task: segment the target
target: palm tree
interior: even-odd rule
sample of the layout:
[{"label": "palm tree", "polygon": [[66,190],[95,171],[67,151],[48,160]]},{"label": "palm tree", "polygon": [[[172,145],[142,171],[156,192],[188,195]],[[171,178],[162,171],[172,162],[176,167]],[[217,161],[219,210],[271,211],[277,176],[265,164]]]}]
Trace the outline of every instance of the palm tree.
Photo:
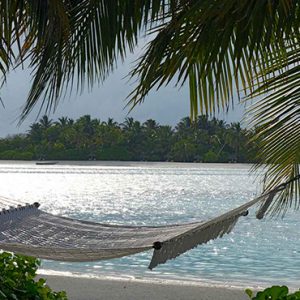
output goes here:
[{"label": "palm tree", "polygon": [[74,123],[74,119],[70,118],[68,118],[67,124],[68,126],[72,126]]},{"label": "palm tree", "polygon": [[69,121],[68,117],[62,117],[58,118],[58,121],[54,123],[57,125],[61,128],[63,128],[67,127],[68,123],[68,119]]},{"label": "palm tree", "polygon": [[178,85],[189,81],[190,95],[191,118],[196,120],[198,113],[212,115],[219,110],[228,108],[236,92],[247,99],[264,94],[250,110],[251,124],[261,129],[254,138],[260,141],[263,154],[260,158],[262,167],[266,170],[266,183],[265,190],[270,190],[283,181],[288,182],[285,189],[280,192],[275,210],[286,208],[292,204],[299,205],[300,201],[293,203],[294,199],[300,199],[300,186],[299,171],[300,138],[299,105],[300,88],[298,84],[300,73],[299,17],[300,3],[296,0],[279,0],[275,1],[263,0],[244,1],[236,0],[150,0],[140,1],[136,0],[94,1],[57,0],[49,1],[12,0],[0,2],[1,31],[0,60],[0,70],[5,76],[8,70],[28,59],[34,71],[32,87],[23,112],[23,117],[28,114],[40,98],[47,109],[55,108],[61,95],[76,82],[79,92],[85,81],[91,86],[96,82],[104,80],[119,58],[123,59],[137,45],[139,33],[144,32],[150,33],[152,39],[130,75],[137,80],[137,85],[130,96],[130,104],[134,106],[142,101],[153,87],[160,87],[175,81]]},{"label": "palm tree", "polygon": [[53,125],[53,121],[50,119],[49,119],[47,115],[44,115],[39,121],[39,123],[41,127],[43,130],[47,130],[49,128]]},{"label": "palm tree", "polygon": [[200,115],[199,117],[198,115],[197,122],[197,126],[199,129],[208,130],[209,125],[207,124],[209,123],[208,116],[206,115]]},{"label": "palm tree", "polygon": [[132,117],[127,117],[123,123],[122,122],[121,126],[124,132],[124,136],[126,141],[126,143],[128,150],[132,152],[132,158],[136,159],[137,160],[144,160],[142,148],[144,139],[144,135],[143,128],[140,122],[139,121],[135,121]]},{"label": "palm tree", "polygon": [[121,127],[122,127],[124,131],[130,131],[134,126],[135,121],[134,120],[132,117],[127,117],[123,123],[121,123]]},{"label": "palm tree", "polygon": [[159,126],[159,125],[156,121],[152,119],[150,119],[146,120],[143,124],[143,127],[148,130],[152,131],[156,130]]},{"label": "palm tree", "polygon": [[109,119],[105,122],[106,121],[102,122],[102,124],[111,128],[115,128],[118,127],[118,123],[117,122],[112,119],[114,118],[107,118]]},{"label": "palm tree", "polygon": [[43,130],[40,123],[32,123],[34,124],[30,125],[30,128],[28,132],[31,139],[36,142],[41,142],[43,138]]},{"label": "palm tree", "polygon": [[87,137],[91,137],[94,135],[95,131],[95,126],[97,126],[99,122],[97,120],[95,123],[95,119],[92,119],[90,115],[84,115],[77,120],[75,124],[78,131],[84,133]]},{"label": "palm tree", "polygon": [[190,118],[188,117],[184,117],[186,118],[182,118],[179,123],[175,126],[175,128],[179,135],[184,136],[188,134],[190,134],[190,132],[192,128],[192,123]]},{"label": "palm tree", "polygon": [[234,161],[239,161],[239,154],[241,142],[242,133],[242,129],[240,125],[240,123],[232,123],[230,127],[231,138],[229,143],[230,145],[234,150]]}]

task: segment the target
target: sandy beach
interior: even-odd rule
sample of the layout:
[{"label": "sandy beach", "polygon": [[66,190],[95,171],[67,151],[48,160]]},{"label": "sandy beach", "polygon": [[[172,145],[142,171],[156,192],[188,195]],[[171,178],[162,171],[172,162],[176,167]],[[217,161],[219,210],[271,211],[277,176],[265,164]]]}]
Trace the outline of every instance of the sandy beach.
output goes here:
[{"label": "sandy beach", "polygon": [[156,281],[136,280],[97,278],[74,277],[47,275],[40,275],[47,279],[47,284],[56,291],[61,290],[65,290],[70,300],[142,300],[154,299],[165,300],[245,300],[249,299],[245,294],[243,289],[234,287],[210,286],[177,281]]}]

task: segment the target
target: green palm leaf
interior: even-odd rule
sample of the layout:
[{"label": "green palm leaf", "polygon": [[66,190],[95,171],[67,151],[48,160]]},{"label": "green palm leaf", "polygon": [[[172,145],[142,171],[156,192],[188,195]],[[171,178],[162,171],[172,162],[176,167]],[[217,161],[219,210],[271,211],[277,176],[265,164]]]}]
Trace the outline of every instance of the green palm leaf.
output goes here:
[{"label": "green palm leaf", "polygon": [[137,44],[138,36],[143,28],[167,17],[176,6],[178,1],[156,0],[114,0],[110,1],[102,0],[56,0],[50,1],[34,0],[10,1],[0,1],[0,12],[3,29],[0,33],[5,49],[0,48],[0,70],[5,75],[11,58],[18,57],[17,65],[28,59],[33,72],[33,83],[23,113],[24,118],[41,98],[45,110],[55,109],[58,101],[67,89],[76,85],[78,90],[82,89],[86,80],[89,87],[92,87],[95,82],[102,82],[113,68],[119,58],[123,59],[128,51],[132,51]]},{"label": "green palm leaf", "polygon": [[260,158],[262,164],[267,162],[265,189],[269,190],[282,181],[290,182],[285,190],[281,192],[274,208],[276,212],[280,207],[299,206],[299,181],[291,181],[299,172],[299,70],[299,54],[300,2],[295,0],[227,0],[80,0],[16,0],[0,1],[0,16],[2,26],[0,32],[0,72],[5,76],[9,69],[28,60],[33,71],[33,83],[23,113],[23,118],[30,112],[36,103],[41,99],[41,108],[48,110],[55,109],[59,100],[67,90],[76,87],[79,92],[86,82],[90,89],[94,83],[102,82],[114,68],[118,59],[122,59],[137,45],[139,34],[146,32],[154,37],[149,43],[144,54],[130,75],[137,80],[137,85],[129,97],[129,104],[133,107],[144,100],[151,89],[159,88],[172,82],[180,86],[189,80],[191,115],[195,119],[199,113],[212,114],[231,105],[236,89],[240,96],[247,95],[251,98],[266,93],[270,93],[258,102],[250,111],[254,126],[259,128],[256,139],[260,141],[263,148]]},{"label": "green palm leaf", "polygon": [[290,36],[291,43],[298,34],[299,26],[299,4],[295,1],[282,0],[270,3],[269,1],[213,1],[189,1],[178,7],[174,16],[161,26],[156,27],[156,37],[149,44],[148,48],[131,75],[138,79],[138,85],[130,96],[130,104],[135,105],[143,101],[145,97],[152,88],[159,88],[170,83],[174,79],[176,83],[180,85],[189,80],[192,116],[196,116],[198,112],[211,114],[218,110],[227,108],[231,103],[235,90],[252,91],[254,82],[257,74],[264,74],[264,70],[279,59],[272,54],[274,50],[284,56],[285,48],[280,42],[284,36]]},{"label": "green palm leaf", "polygon": [[[271,190],[280,182],[289,182],[284,190],[280,192],[276,202],[271,206],[273,213],[283,212],[283,215],[289,207],[299,208],[300,184],[299,176],[300,172],[299,164],[300,160],[300,91],[299,83],[300,77],[300,66],[296,64],[300,54],[300,47],[292,48],[287,47],[287,52],[285,57],[280,59],[277,64],[275,62],[272,67],[265,70],[263,76],[267,78],[254,92],[251,96],[260,95],[267,92],[269,94],[253,105],[249,111],[251,123],[257,127],[257,132],[254,138],[259,141],[263,151],[260,152],[259,157],[260,162],[255,169],[262,168],[265,170],[265,190]],[[291,180],[298,177],[298,180]]]},{"label": "green palm leaf", "polygon": [[264,191],[269,191],[284,182],[289,182],[278,195],[271,208],[275,214],[281,209],[285,212],[288,207],[298,208],[300,192],[299,180],[300,126],[299,103],[299,91],[297,87],[299,80],[299,55],[298,45],[299,35],[299,3],[295,1],[277,1],[272,3],[268,1],[190,1],[191,6],[178,12],[177,17],[168,21],[165,27],[157,27],[157,35],[131,75],[139,79],[139,84],[130,96],[130,103],[135,105],[143,101],[150,89],[168,84],[175,78],[180,85],[189,80],[191,107],[191,115],[194,119],[199,110],[202,113],[214,114],[216,110],[225,109],[230,105],[235,89],[241,94],[245,93],[250,98],[272,92],[267,97],[260,99],[250,112],[251,124],[259,129],[255,138],[262,148],[258,166],[266,169]]}]

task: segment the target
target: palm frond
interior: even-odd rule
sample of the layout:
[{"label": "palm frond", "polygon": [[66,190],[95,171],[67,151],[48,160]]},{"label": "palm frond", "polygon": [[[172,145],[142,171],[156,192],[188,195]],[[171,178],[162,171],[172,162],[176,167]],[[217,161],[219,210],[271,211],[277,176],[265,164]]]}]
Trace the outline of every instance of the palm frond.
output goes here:
[{"label": "palm frond", "polygon": [[175,81],[178,87],[189,80],[191,115],[195,120],[198,113],[213,114],[232,105],[232,99],[236,89],[239,95],[247,94],[251,97],[269,92],[249,113],[253,118],[253,125],[259,128],[256,138],[261,140],[263,150],[260,158],[262,164],[266,163],[266,190],[270,190],[279,183],[285,181],[290,182],[274,204],[275,211],[292,206],[299,207],[299,181],[291,181],[299,172],[299,103],[300,89],[298,89],[299,78],[300,2],[295,0],[227,0],[92,0],[5,0],[0,2],[0,18],[2,26],[0,30],[0,72],[5,76],[8,69],[28,59],[33,72],[33,83],[22,115],[23,119],[41,98],[41,106],[48,110],[54,109],[67,89],[76,86],[78,91],[82,89],[86,80],[89,87],[98,82],[102,82],[113,69],[118,59],[122,59],[137,45],[139,33],[146,31],[155,36],[148,45],[146,52],[140,59],[131,76],[137,79],[137,86],[129,97],[129,104],[134,106],[142,102],[151,89],[161,87]]},{"label": "palm frond", "polygon": [[203,1],[188,1],[188,5],[178,7],[175,17],[171,18],[164,26],[157,27],[157,37],[149,44],[148,48],[131,75],[138,78],[138,85],[130,96],[130,104],[135,105],[141,102],[152,88],[159,88],[174,81],[180,85],[189,79],[191,115],[194,119],[198,113],[213,114],[218,110],[228,108],[236,89],[240,95],[246,94],[250,98],[267,93],[271,93],[257,102],[250,112],[251,124],[259,129],[255,139],[260,141],[261,152],[258,166],[266,170],[264,192],[270,191],[282,182],[289,182],[277,195],[270,210],[277,214],[282,208],[284,213],[288,207],[298,208],[300,192],[299,173],[300,133],[299,110],[299,73],[300,52],[298,48],[299,34],[300,6],[299,2],[287,0],[277,1]]},{"label": "palm frond", "polygon": [[278,59],[272,54],[273,50],[285,56],[285,46],[281,41],[288,36],[292,43],[295,37],[299,35],[299,12],[300,6],[297,1],[284,0],[271,2],[266,0],[254,1],[212,1],[206,0],[202,1],[190,0],[178,6],[174,16],[162,25],[156,28],[156,38],[150,42],[145,53],[131,74],[132,78],[137,78],[138,83],[136,88],[129,97],[130,105],[135,105],[142,102],[152,88],[159,88],[175,80],[178,86],[189,80],[191,107],[191,114],[195,117],[199,112],[213,114],[218,110],[226,108],[231,105],[235,89],[242,93],[252,91],[255,80],[257,74],[264,74],[263,70],[271,66],[274,60]]},{"label": "palm frond", "polygon": [[66,89],[76,85],[78,90],[82,90],[85,80],[90,88],[96,82],[102,82],[113,68],[119,58],[123,59],[128,51],[132,51],[138,41],[138,36],[145,26],[149,28],[156,22],[172,15],[172,11],[177,7],[179,1],[175,0],[114,0],[110,1],[100,0],[56,0],[50,1],[33,0],[10,1],[0,1],[0,18],[4,25],[0,36],[8,45],[4,51],[0,51],[0,71],[6,75],[6,54],[18,44],[17,50],[14,50],[19,59],[17,63],[21,63],[28,58],[30,66],[33,70],[33,83],[23,113],[23,119],[40,99],[46,110],[54,109]]},{"label": "palm frond", "polygon": [[[287,47],[286,57],[280,59],[269,68],[265,70],[263,76],[268,79],[253,92],[252,96],[260,95],[267,92],[269,94],[253,105],[249,111],[249,115],[253,125],[257,126],[257,132],[254,138],[259,141],[262,150],[259,154],[259,162],[256,166],[256,169],[261,168],[265,169],[265,182],[264,191],[272,190],[279,182],[290,182],[278,195],[269,210],[275,214],[281,212],[284,214],[288,208],[292,207],[299,210],[300,201],[300,181],[299,177],[300,171],[300,91],[299,83],[300,81],[300,66],[299,62],[300,54],[300,46],[297,47]],[[298,178],[298,180],[292,181],[293,178]]]}]

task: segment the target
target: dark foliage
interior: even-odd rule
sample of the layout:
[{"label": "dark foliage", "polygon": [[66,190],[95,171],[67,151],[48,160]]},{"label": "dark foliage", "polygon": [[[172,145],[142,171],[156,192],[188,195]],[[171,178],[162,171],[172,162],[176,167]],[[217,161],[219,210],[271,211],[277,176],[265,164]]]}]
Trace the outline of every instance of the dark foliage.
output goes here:
[{"label": "dark foliage", "polygon": [[0,139],[0,159],[6,159],[31,160],[35,159],[60,160],[122,160],[145,161],[209,162],[254,162],[257,147],[250,142],[253,132],[242,128],[239,123],[226,124],[223,120],[209,119],[205,116],[200,116],[196,122],[191,122],[188,117],[184,118],[173,128],[166,125],[160,125],[154,120],[150,119],[142,124],[132,118],[127,118],[121,125],[109,118],[107,122],[102,122],[97,119],[92,119],[89,115],[85,115],[75,121],[66,117],[59,118],[56,123],[44,116],[36,123],[32,124],[27,134],[15,135]]},{"label": "dark foliage", "polygon": [[254,297],[254,294],[252,290],[248,289],[245,291],[249,298],[253,300],[296,300],[300,299],[300,291],[297,291],[293,293],[289,293],[289,290],[287,286],[273,286],[271,287],[266,289],[262,291],[257,292],[257,293]]},{"label": "dark foliage", "polygon": [[16,255],[10,253],[2,252],[0,255],[0,268],[1,272],[0,277],[0,299],[2,300],[6,299],[13,300],[67,300],[65,292],[54,292],[46,285],[46,281],[42,278],[35,280],[37,268],[40,264],[39,260],[35,258],[26,256]]}]

